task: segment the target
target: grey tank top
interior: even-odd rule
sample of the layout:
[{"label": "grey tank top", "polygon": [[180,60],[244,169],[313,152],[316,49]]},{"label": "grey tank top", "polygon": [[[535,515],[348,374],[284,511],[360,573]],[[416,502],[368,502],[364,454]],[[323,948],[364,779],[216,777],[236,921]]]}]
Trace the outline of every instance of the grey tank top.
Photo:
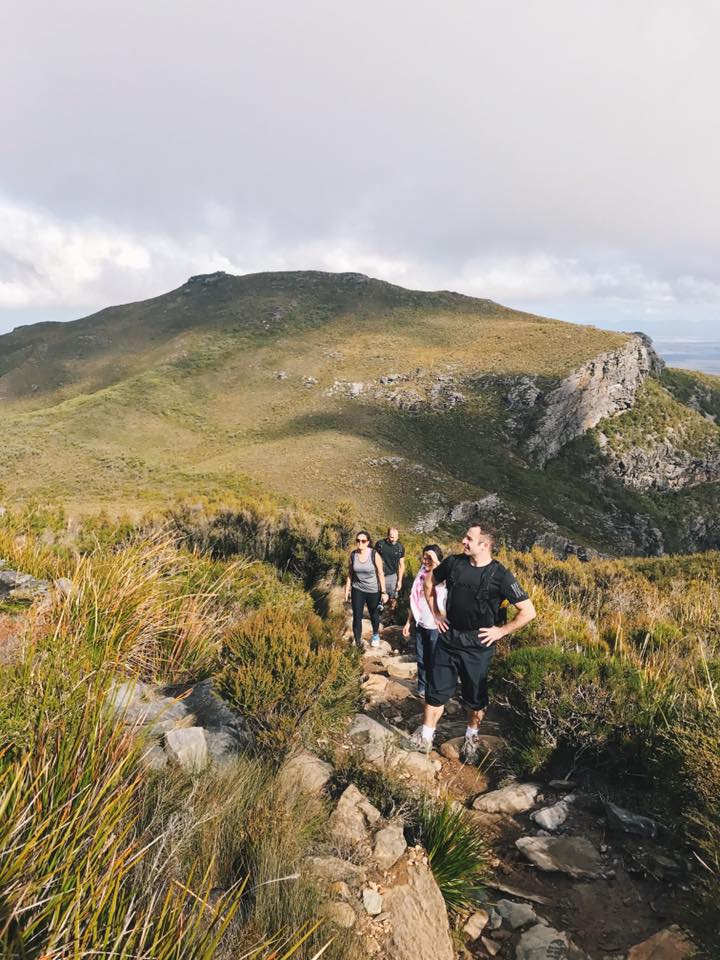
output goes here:
[{"label": "grey tank top", "polygon": [[366,561],[361,561],[357,551],[353,551],[352,563],[353,563],[352,587],[367,593],[375,593],[379,592],[379,586],[376,568],[373,559],[373,551],[369,550]]}]

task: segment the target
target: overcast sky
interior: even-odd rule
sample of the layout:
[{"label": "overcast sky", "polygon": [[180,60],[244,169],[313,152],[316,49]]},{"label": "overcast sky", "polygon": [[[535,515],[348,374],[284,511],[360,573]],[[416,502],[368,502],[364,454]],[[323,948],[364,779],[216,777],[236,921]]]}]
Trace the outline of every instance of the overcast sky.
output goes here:
[{"label": "overcast sky", "polygon": [[195,272],[309,268],[360,271],[411,287],[454,289],[555,316],[669,337],[720,338],[720,57],[720,4],[711,0],[363,0],[4,0],[0,38],[0,330],[43,319],[70,319],[116,302],[140,299],[174,288]]}]

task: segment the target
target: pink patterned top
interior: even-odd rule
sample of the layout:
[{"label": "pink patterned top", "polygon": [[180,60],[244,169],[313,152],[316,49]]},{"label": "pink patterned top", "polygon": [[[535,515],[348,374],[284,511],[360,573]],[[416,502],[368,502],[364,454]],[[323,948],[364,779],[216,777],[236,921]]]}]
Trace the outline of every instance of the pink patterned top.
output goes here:
[{"label": "pink patterned top", "polygon": [[[437,625],[424,594],[424,582],[427,571],[422,566],[412,585],[410,596],[410,606],[415,623],[428,629],[437,629]],[[436,599],[439,609],[444,612],[447,593],[447,589],[444,584],[437,584],[436,589]]]}]

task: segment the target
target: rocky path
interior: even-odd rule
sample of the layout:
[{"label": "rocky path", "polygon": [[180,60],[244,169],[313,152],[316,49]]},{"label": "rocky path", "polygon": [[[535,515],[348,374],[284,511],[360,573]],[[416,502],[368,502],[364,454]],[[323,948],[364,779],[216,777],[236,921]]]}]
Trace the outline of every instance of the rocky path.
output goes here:
[{"label": "rocky path", "polygon": [[[327,892],[323,910],[330,924],[359,936],[367,956],[383,960],[467,960],[490,957],[506,960],[681,960],[694,954],[692,946],[675,924],[687,899],[689,862],[657,823],[607,803],[596,789],[564,781],[521,783],[512,779],[501,762],[505,719],[500,711],[490,710],[481,731],[487,754],[480,767],[462,765],[458,753],[466,722],[460,702],[451,701],[438,729],[437,750],[428,757],[398,749],[399,737],[415,728],[422,718],[422,704],[416,693],[416,665],[398,627],[384,627],[380,649],[365,648],[363,657],[365,710],[354,717],[345,734],[345,745],[372,767],[429,794],[453,799],[467,808],[487,836],[493,870],[485,899],[474,912],[454,919],[455,929],[451,931],[445,906],[423,847],[408,847],[406,825],[399,813],[386,818],[353,783],[337,789],[337,770],[314,753],[304,752],[286,761],[281,775],[288,790],[322,796],[333,804],[326,839],[299,868],[316,878]],[[154,770],[175,763],[196,774],[207,765],[229,762],[253,740],[246,724],[217,697],[208,680],[187,689],[159,689],[118,679],[107,698],[119,721],[144,738],[143,763]],[[48,584],[5,570],[0,578],[0,599],[18,602],[46,596],[51,589],[68,590],[65,583]],[[0,618],[0,665],[17,657],[29,621],[23,614],[3,612]]]},{"label": "rocky path", "polygon": [[[676,924],[688,895],[687,878],[691,865],[655,822],[608,804],[597,792],[566,781],[519,783],[511,779],[500,761],[504,721],[501,711],[490,709],[481,731],[488,755],[479,768],[460,764],[458,751],[465,728],[464,712],[459,702],[451,701],[438,729],[436,749],[422,765],[421,778],[425,789],[437,795],[450,796],[467,807],[486,833],[493,856],[494,876],[481,909],[461,920],[463,945],[456,956],[468,958],[500,957],[521,960],[680,960],[693,954],[693,947]],[[373,723],[386,730],[412,731],[422,719],[422,704],[416,693],[416,666],[399,627],[384,627],[382,647],[375,649],[365,646],[363,657],[366,729]],[[356,730],[364,723],[356,718]],[[366,745],[366,757],[374,758]]]}]

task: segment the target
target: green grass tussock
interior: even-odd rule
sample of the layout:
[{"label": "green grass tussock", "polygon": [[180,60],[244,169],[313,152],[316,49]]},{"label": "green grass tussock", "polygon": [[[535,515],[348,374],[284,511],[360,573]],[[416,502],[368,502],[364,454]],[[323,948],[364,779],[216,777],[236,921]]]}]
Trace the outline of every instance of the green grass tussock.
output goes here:
[{"label": "green grass tussock", "polygon": [[[153,960],[204,960],[241,957],[316,957],[332,936],[317,923],[318,892],[298,875],[299,864],[323,826],[326,810],[282,793],[272,762],[242,758],[227,772],[210,769],[194,779],[173,771],[148,777],[139,760],[145,744],[126,735],[105,706],[107,690],[119,675],[165,685],[191,683],[218,672],[225,644],[245,623],[258,625],[280,611],[300,628],[312,615],[312,601],[299,584],[267,564],[242,557],[227,562],[187,550],[165,531],[153,533],[117,528],[83,552],[44,535],[48,517],[25,513],[9,513],[0,521],[3,555],[12,565],[44,577],[69,576],[73,585],[68,597],[53,594],[30,608],[22,618],[24,641],[2,668],[0,708],[0,953],[13,959],[75,960],[97,954]],[[315,622],[318,661],[331,679],[324,702],[332,713],[343,683],[357,687],[357,666],[344,662]],[[352,936],[336,936],[327,957],[351,958],[356,948]],[[317,716],[302,729],[319,729],[326,720]]]},{"label": "green grass tussock", "polygon": [[510,758],[518,773],[567,776],[588,771],[625,795],[634,793],[629,802],[662,820],[694,853],[700,865],[695,882],[698,903],[694,924],[698,936],[713,943],[717,897],[720,893],[720,820],[717,809],[720,781],[720,633],[719,554],[624,560],[561,561],[535,548],[527,554],[509,553],[503,558],[529,588],[540,616],[502,652],[494,668],[495,696],[509,708],[512,721]]}]

